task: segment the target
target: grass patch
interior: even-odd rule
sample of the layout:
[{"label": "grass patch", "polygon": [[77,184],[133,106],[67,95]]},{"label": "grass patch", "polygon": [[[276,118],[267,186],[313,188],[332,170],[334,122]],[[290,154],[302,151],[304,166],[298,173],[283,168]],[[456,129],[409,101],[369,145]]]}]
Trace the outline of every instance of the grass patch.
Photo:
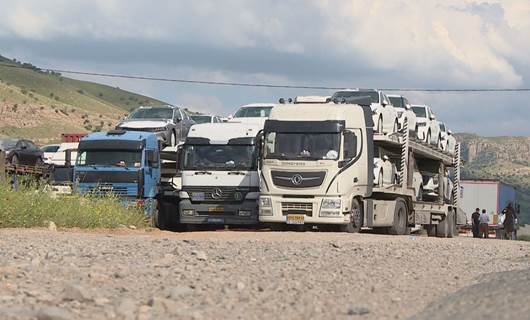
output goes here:
[{"label": "grass patch", "polygon": [[518,235],[517,238],[517,240],[526,241],[530,241],[530,235]]},{"label": "grass patch", "polygon": [[29,187],[15,190],[5,185],[0,185],[0,228],[41,227],[46,226],[49,221],[53,221],[58,227],[103,228],[115,228],[121,225],[129,226],[144,227],[148,226],[148,220],[142,210],[126,208],[120,204],[119,199],[110,197],[99,198],[95,197],[85,197],[78,195],[54,198],[50,193],[43,190]]}]

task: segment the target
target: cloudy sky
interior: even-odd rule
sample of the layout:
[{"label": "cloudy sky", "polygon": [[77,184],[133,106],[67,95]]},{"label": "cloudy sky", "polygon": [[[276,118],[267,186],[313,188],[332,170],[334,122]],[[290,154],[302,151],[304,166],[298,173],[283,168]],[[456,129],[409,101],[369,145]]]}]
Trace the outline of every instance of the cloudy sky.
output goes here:
[{"label": "cloudy sky", "polygon": [[[0,0],[0,54],[32,63],[41,67],[186,79],[348,87],[403,88],[530,88],[530,1],[410,0],[297,0],[188,0],[86,0]],[[530,135],[530,92],[514,93],[405,93],[413,103],[425,103],[431,105],[437,115],[456,131],[491,135]],[[195,109],[226,115],[245,103],[277,101],[279,97],[313,94],[332,94],[328,91],[186,85],[182,84],[83,77],[89,80],[102,82],[155,97],[174,104],[188,105]]]}]

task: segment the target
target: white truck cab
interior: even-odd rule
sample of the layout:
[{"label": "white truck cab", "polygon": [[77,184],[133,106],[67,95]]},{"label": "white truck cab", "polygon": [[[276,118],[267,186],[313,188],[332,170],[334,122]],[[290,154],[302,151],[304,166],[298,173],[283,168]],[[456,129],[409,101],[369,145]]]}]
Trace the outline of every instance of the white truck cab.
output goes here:
[{"label": "white truck cab", "polygon": [[179,210],[181,223],[189,225],[198,224],[241,225],[252,225],[258,223],[258,208],[259,186],[258,163],[258,147],[257,138],[263,127],[258,124],[229,122],[225,123],[197,124],[192,127],[185,142],[182,147],[179,164],[182,175]]},{"label": "white truck cab", "polygon": [[361,197],[370,195],[373,185],[373,131],[372,112],[369,106],[362,107],[357,104],[312,104],[280,105],[273,109],[264,127],[264,148],[263,152],[260,206],[260,221],[265,223],[310,224],[335,224],[350,230],[361,225],[359,202],[352,194]]}]

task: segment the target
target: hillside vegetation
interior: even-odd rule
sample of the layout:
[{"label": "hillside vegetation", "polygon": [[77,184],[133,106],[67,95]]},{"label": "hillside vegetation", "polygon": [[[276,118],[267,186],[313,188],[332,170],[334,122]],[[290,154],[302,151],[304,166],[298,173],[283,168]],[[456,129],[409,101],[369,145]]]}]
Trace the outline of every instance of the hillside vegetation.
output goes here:
[{"label": "hillside vegetation", "polygon": [[457,136],[462,143],[463,157],[466,162],[463,172],[463,178],[480,178],[497,179],[501,181],[517,187],[519,201],[521,205],[521,217],[524,223],[530,223],[530,137],[495,137],[487,138],[469,134],[461,134]]},{"label": "hillside vegetation", "polygon": [[0,64],[8,64],[14,66],[22,66],[27,68],[20,68],[8,67],[0,65],[0,136],[19,137],[29,138],[41,143],[46,143],[59,140],[61,133],[72,133],[87,132],[111,129],[128,112],[141,105],[159,105],[167,103],[155,99],[109,86],[91,82],[72,79],[65,77],[60,74],[43,72],[30,64],[17,62],[0,56]]}]

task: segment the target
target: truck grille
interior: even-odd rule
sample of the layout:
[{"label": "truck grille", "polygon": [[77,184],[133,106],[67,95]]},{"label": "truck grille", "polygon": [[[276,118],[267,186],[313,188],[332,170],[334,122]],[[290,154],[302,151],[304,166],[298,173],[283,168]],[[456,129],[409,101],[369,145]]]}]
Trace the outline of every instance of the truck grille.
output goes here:
[{"label": "truck grille", "polygon": [[[212,202],[241,202],[246,198],[247,193],[252,192],[252,188],[231,187],[221,186],[189,186],[182,189],[189,194],[192,202],[196,201],[197,202],[207,201]],[[259,188],[255,188],[256,193]]]},{"label": "truck grille", "polygon": [[127,187],[117,186],[112,186],[112,184],[99,184],[96,186],[94,186],[86,188],[85,191],[88,195],[89,194],[100,197],[103,196],[127,196],[128,194],[128,189]]},{"label": "truck grille", "polygon": [[308,216],[312,216],[313,208],[313,204],[311,203],[286,202],[281,202],[282,210],[283,215],[292,214],[304,214]]}]

